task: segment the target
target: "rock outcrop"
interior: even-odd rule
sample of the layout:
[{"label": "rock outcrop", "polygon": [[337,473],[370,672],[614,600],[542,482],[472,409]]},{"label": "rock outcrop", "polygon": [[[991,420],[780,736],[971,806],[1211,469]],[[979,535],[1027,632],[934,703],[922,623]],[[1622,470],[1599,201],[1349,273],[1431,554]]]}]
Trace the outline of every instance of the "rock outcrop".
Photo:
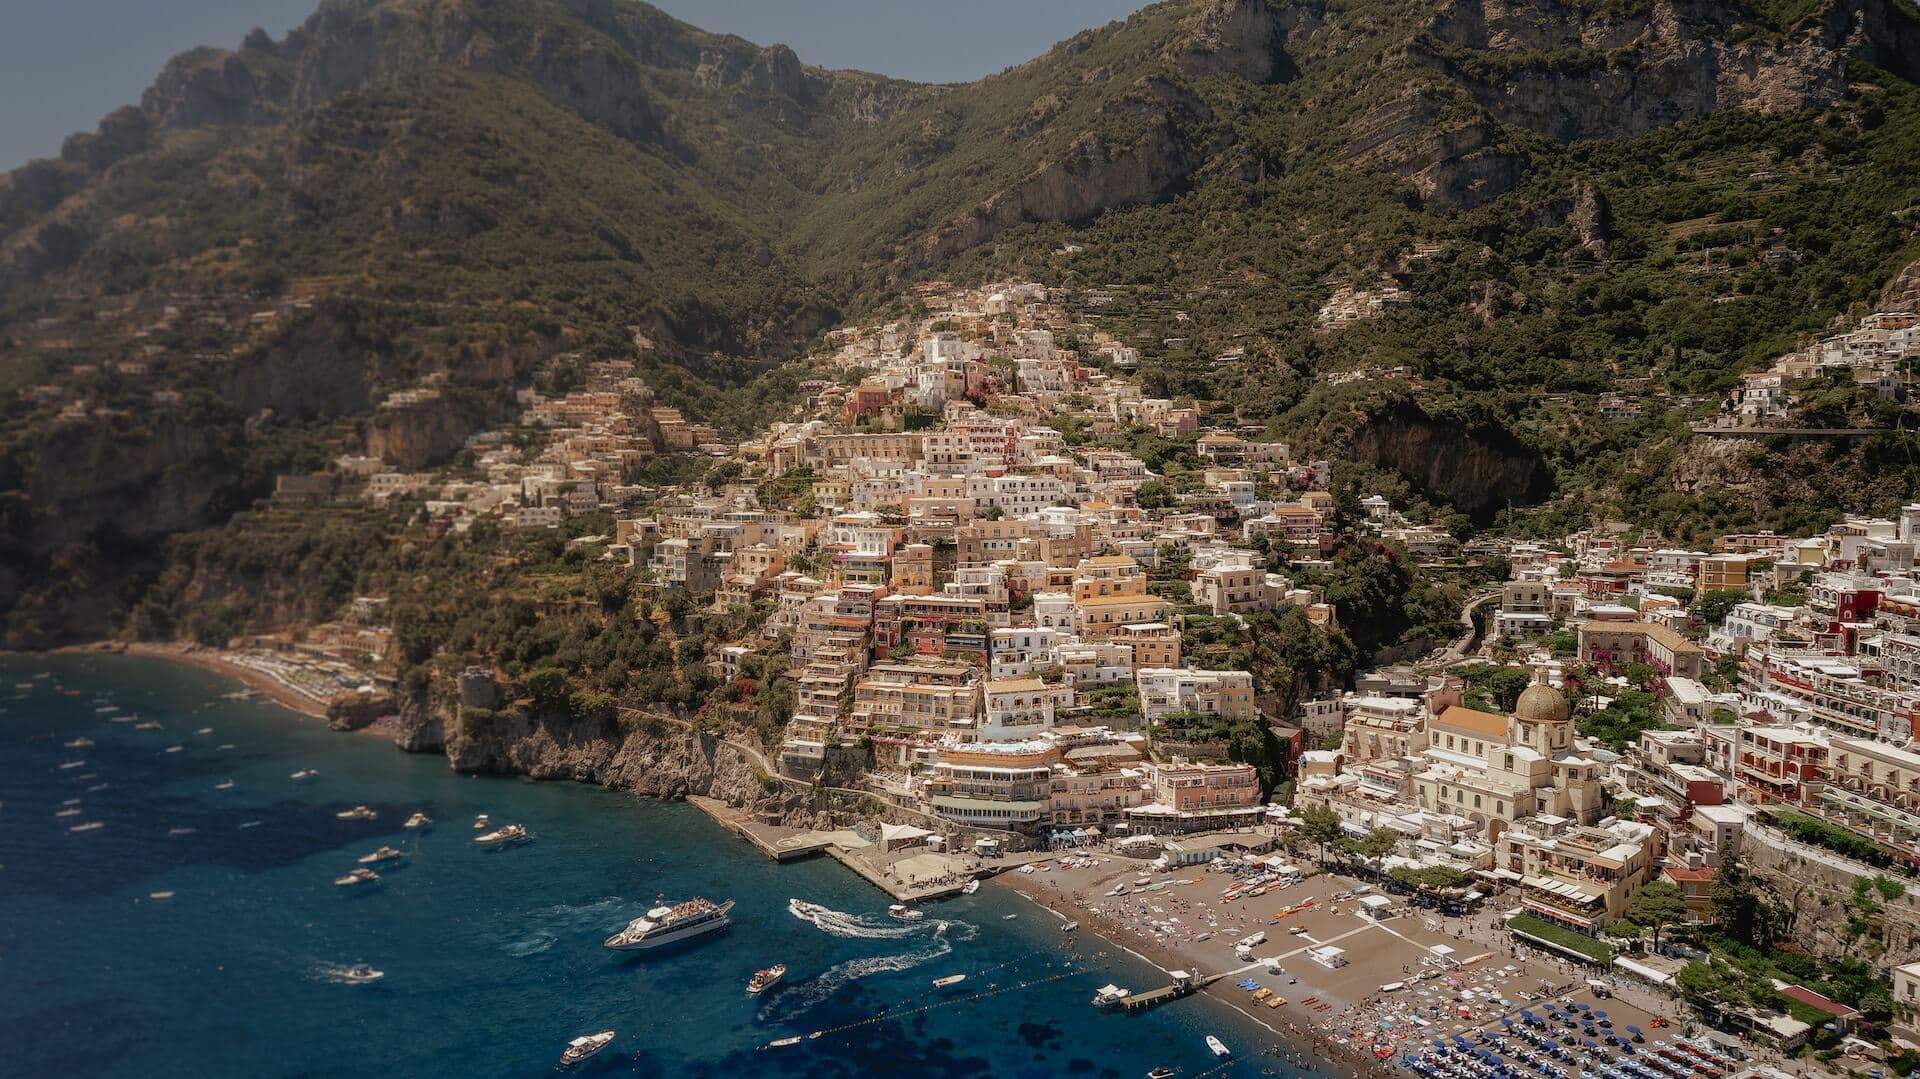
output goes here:
[{"label": "rock outcrop", "polygon": [[1420,486],[1445,498],[1466,513],[1482,520],[1508,505],[1527,505],[1539,501],[1550,488],[1550,476],[1542,460],[1509,433],[1498,429],[1472,430],[1424,416],[1415,409],[1403,407],[1372,417],[1353,434],[1347,449],[1354,459],[1398,471]]}]

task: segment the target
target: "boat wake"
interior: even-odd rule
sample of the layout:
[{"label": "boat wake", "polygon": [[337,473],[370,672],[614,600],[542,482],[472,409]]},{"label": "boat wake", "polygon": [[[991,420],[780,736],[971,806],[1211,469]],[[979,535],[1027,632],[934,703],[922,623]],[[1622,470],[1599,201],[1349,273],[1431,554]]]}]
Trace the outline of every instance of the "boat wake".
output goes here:
[{"label": "boat wake", "polygon": [[524,920],[523,934],[503,944],[503,950],[514,957],[526,957],[547,951],[564,936],[585,934],[601,936],[644,912],[644,904],[621,897],[606,897],[589,903],[551,906],[531,911]]},{"label": "boat wake", "polygon": [[758,1017],[762,1022],[779,1023],[790,1021],[833,996],[848,984],[873,976],[904,971],[938,960],[952,953],[956,942],[972,941],[979,934],[976,927],[966,922],[937,920],[900,924],[883,917],[857,916],[793,900],[789,908],[796,918],[809,922],[830,935],[850,939],[917,940],[918,946],[897,953],[855,958],[832,966],[813,979],[786,984],[763,1004]]},{"label": "boat wake", "polygon": [[958,922],[945,923],[932,920],[903,922],[884,916],[856,915],[831,909],[797,899],[790,899],[788,911],[797,919],[810,923],[829,935],[849,939],[902,939],[922,935],[939,925],[964,926],[969,934],[965,939],[971,939],[972,926]]}]

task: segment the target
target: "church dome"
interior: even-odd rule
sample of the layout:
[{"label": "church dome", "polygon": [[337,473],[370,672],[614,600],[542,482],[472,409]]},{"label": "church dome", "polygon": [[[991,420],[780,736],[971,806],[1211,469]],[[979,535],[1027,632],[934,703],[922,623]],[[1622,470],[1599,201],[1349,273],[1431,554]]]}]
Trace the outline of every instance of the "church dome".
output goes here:
[{"label": "church dome", "polygon": [[1555,723],[1568,721],[1570,713],[1568,703],[1560,691],[1546,684],[1535,684],[1523,691],[1516,702],[1514,715],[1519,721],[1539,723]]}]

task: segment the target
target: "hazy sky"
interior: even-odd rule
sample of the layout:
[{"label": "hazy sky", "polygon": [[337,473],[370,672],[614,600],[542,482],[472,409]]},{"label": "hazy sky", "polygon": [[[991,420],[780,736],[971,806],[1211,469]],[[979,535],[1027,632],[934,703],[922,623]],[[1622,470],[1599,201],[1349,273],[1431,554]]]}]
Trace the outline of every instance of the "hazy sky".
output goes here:
[{"label": "hazy sky", "polygon": [[[235,48],[250,28],[261,25],[277,37],[304,20],[318,0],[0,0],[0,171],[57,152],[65,135],[94,128],[101,116],[122,104],[134,103],[171,56],[201,44]],[[736,34],[760,43],[785,42],[807,63],[831,67],[852,67],[920,81],[966,81],[1029,59],[1079,30],[1127,16],[1144,0],[654,0],[658,6],[702,28]]]}]

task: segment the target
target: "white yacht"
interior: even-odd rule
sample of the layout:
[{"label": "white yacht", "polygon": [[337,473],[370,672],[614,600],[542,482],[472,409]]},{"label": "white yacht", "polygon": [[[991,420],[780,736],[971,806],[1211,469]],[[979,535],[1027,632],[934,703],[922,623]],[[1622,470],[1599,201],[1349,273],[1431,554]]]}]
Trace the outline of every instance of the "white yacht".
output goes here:
[{"label": "white yacht", "polygon": [[390,846],[382,846],[374,851],[361,856],[357,860],[360,865],[373,865],[406,858],[406,852]]},{"label": "white yacht", "polygon": [[675,905],[655,907],[604,942],[607,948],[618,950],[634,950],[647,949],[690,939],[726,928],[731,923],[727,916],[733,905],[732,899],[717,905],[707,899],[697,897]]},{"label": "white yacht", "polygon": [[963,983],[968,976],[964,974],[955,974],[933,979],[932,984],[934,988],[944,989]]},{"label": "white yacht", "polygon": [[1232,1053],[1222,1041],[1212,1034],[1206,1036],[1206,1044],[1216,1057],[1223,1058],[1232,1058]]},{"label": "white yacht", "polygon": [[415,812],[405,821],[403,828],[417,830],[432,824],[432,819],[423,812]]},{"label": "white yacht", "polygon": [[377,818],[377,813],[365,805],[357,805],[349,810],[340,811],[336,813],[336,818],[342,820],[372,820]]},{"label": "white yacht", "polygon": [[498,829],[475,837],[474,843],[483,845],[498,846],[516,843],[528,838],[528,833],[522,825],[510,824]]},{"label": "white yacht", "polygon": [[236,786],[235,781],[231,779],[226,779],[219,783],[215,784],[213,789],[218,790],[231,790]]},{"label": "white yacht", "polygon": [[384,976],[384,972],[365,964],[357,964],[340,975],[342,979],[354,984],[363,984],[381,980]]},{"label": "white yacht", "polygon": [[969,895],[975,894],[980,889],[980,881],[977,879],[971,879],[961,888],[962,894]]},{"label": "white yacht", "polygon": [[747,992],[752,995],[756,995],[764,991],[780,981],[786,973],[787,969],[786,964],[777,964],[771,967],[757,971],[752,977],[747,987]]},{"label": "white yacht", "polygon": [[599,1052],[616,1037],[616,1031],[609,1030],[589,1035],[577,1037],[569,1041],[561,1057],[561,1065],[569,1066],[585,1060]]},{"label": "white yacht", "polygon": [[903,921],[918,921],[925,919],[925,913],[911,908],[903,904],[897,903],[889,906],[887,912],[890,917]]},{"label": "white yacht", "polygon": [[342,887],[351,887],[365,884],[376,883],[381,879],[378,873],[364,866],[353,870],[345,875],[334,880],[334,885]]},{"label": "white yacht", "polygon": [[1131,995],[1131,991],[1115,984],[1109,983],[1099,989],[1092,999],[1092,1004],[1097,1007],[1109,1007],[1119,1004]]},{"label": "white yacht", "polygon": [[310,768],[303,768],[291,774],[289,778],[296,782],[304,782],[313,779],[319,775],[318,770]]}]

